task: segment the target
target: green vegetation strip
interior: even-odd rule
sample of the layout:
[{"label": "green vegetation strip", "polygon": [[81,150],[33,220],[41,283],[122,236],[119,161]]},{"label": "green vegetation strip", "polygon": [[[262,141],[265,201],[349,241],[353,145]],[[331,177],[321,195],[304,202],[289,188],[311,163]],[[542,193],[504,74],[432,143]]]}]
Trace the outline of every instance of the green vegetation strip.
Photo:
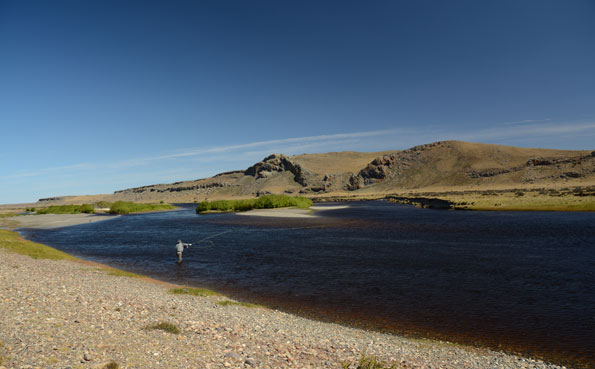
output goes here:
[{"label": "green vegetation strip", "polygon": [[75,260],[76,258],[72,256],[48,246],[23,239],[18,233],[7,230],[0,230],[0,247],[10,251],[29,256],[35,259],[45,259],[60,260],[64,259],[69,260]]},{"label": "green vegetation strip", "polygon": [[307,208],[313,205],[310,199],[298,196],[292,197],[285,195],[266,195],[257,198],[237,200],[223,200],[205,201],[198,204],[196,210],[197,213],[202,213],[212,211],[245,211],[255,209],[265,209],[287,207]]},{"label": "green vegetation strip", "polygon": [[153,325],[146,326],[145,329],[148,330],[161,330],[170,333],[174,334],[178,334],[181,332],[179,328],[175,325],[171,323],[167,322],[160,322]]},{"label": "green vegetation strip", "polygon": [[241,306],[251,308],[264,308],[262,307],[264,306],[255,304],[243,302],[238,302],[229,300],[226,300],[222,301],[218,301],[217,304],[224,306]]},{"label": "green vegetation strip", "polygon": [[171,210],[176,208],[169,204],[155,204],[135,203],[131,202],[117,201],[111,205],[109,212],[111,214],[128,214],[133,213],[154,211]]},{"label": "green vegetation strip", "polygon": [[41,208],[36,210],[36,214],[68,214],[91,213],[95,213],[94,206],[90,204],[86,204],[82,205],[66,205],[50,206],[46,208]]},{"label": "green vegetation strip", "polygon": [[184,288],[179,288],[171,289],[170,288],[169,293],[174,294],[180,294],[198,296],[216,296],[220,295],[216,292],[207,289],[186,287]]},{"label": "green vegetation strip", "polygon": [[125,277],[136,278],[142,277],[143,276],[137,274],[117,269],[109,268],[105,269],[101,268],[100,271],[105,271],[108,275],[115,276]]}]

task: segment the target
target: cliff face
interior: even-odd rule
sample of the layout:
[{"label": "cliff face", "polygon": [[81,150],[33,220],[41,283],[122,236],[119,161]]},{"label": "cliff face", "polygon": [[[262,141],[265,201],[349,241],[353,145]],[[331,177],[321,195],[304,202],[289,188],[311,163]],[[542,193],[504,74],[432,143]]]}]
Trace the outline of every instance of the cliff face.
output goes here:
[{"label": "cliff face", "polygon": [[406,150],[371,153],[343,152],[289,156],[274,153],[243,171],[225,172],[209,178],[165,184],[150,185],[122,190],[109,195],[71,196],[39,200],[44,204],[79,203],[103,200],[110,201],[122,200],[144,202],[187,202],[236,197],[252,197],[268,193],[284,193],[296,195],[314,196],[367,193],[393,193],[401,191],[419,191],[438,188],[447,191],[464,188],[468,189],[515,188],[527,186],[550,188],[595,184],[595,152],[531,149],[453,141],[445,141],[412,147]]}]

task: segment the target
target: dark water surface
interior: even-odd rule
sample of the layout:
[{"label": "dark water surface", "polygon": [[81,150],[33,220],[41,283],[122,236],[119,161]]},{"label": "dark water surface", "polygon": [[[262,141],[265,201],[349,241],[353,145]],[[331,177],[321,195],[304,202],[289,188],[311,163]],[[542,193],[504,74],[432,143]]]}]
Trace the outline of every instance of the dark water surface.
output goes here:
[{"label": "dark water surface", "polygon": [[[314,219],[275,219],[232,214],[196,215],[191,207],[181,211],[125,216],[112,220],[52,230],[21,230],[28,239],[47,244],[80,257],[177,283],[208,287],[241,299],[312,317],[380,330],[482,345],[540,357],[557,362],[595,368],[595,213],[521,212],[461,212],[428,210],[380,202],[345,203],[349,208],[321,212],[322,217]],[[190,243],[226,231],[213,239],[214,247],[192,247],[184,252],[184,263],[177,266],[174,246],[178,238]]]}]

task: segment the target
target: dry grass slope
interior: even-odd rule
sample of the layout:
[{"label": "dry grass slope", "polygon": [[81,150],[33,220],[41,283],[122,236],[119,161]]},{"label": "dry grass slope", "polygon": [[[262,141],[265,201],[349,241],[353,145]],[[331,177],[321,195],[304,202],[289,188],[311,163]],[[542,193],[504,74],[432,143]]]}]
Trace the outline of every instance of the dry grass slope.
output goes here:
[{"label": "dry grass slope", "polygon": [[[299,155],[286,158],[296,167],[302,168],[302,176],[286,167],[274,167],[259,175],[250,175],[243,171],[226,172],[209,178],[165,184],[152,185],[118,191],[111,195],[73,196],[39,202],[36,206],[63,203],[71,204],[101,201],[169,202],[169,203],[227,199],[246,199],[269,193],[298,195],[313,198],[381,198],[389,194],[417,194],[425,192],[444,193],[455,191],[480,191],[521,189],[525,190],[575,188],[595,185],[595,154],[590,151],[571,151],[527,148],[456,141],[444,141],[414,147],[406,150],[364,153],[356,152],[338,152]],[[588,198],[582,198],[578,203],[584,203]]]}]

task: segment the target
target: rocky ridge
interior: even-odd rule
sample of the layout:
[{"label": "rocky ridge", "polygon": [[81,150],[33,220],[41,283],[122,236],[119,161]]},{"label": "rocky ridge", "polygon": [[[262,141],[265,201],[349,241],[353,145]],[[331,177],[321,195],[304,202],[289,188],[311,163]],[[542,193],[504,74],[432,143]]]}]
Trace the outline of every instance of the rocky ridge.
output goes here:
[{"label": "rocky ridge", "polygon": [[570,186],[582,186],[595,184],[595,151],[570,151],[518,148],[506,146],[470,143],[457,141],[441,141],[415,147],[406,150],[378,153],[361,153],[349,152],[288,156],[281,154],[272,154],[244,170],[221,173],[209,178],[137,187],[121,190],[109,195],[56,197],[39,200],[41,205],[65,203],[82,203],[101,200],[110,201],[118,200],[144,202],[164,201],[171,202],[189,202],[223,198],[246,198],[271,193],[285,193],[293,195],[321,196],[325,194],[344,195],[375,193],[392,194],[403,191],[423,191],[430,188],[443,188],[447,191],[465,186],[476,189],[511,188],[528,185],[538,185],[544,188],[558,188]]}]

